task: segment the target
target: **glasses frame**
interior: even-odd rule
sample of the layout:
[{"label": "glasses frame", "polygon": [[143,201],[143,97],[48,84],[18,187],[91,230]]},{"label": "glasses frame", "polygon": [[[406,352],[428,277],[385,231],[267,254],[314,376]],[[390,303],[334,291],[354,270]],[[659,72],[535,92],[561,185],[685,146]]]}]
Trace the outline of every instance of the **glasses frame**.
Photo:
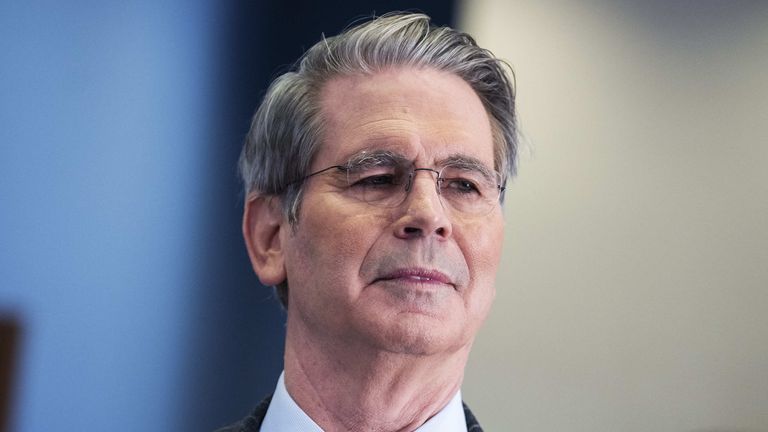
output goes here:
[{"label": "glasses frame", "polygon": [[[404,189],[406,194],[403,201],[393,206],[396,207],[402,204],[410,191],[415,177],[418,171],[427,171],[437,174],[435,181],[436,192],[438,196],[442,196],[441,189],[441,185],[445,178],[441,173],[446,169],[454,166],[449,164],[438,170],[432,168],[422,167],[414,167],[410,169]],[[345,165],[333,165],[311,173],[301,178],[291,182],[287,185],[302,183],[313,177],[327,172],[334,169],[344,172],[348,175],[351,168],[348,163]],[[506,187],[500,183],[496,183],[497,194],[495,200],[501,203]],[[496,175],[500,182],[503,177],[498,171],[492,170]],[[365,201],[363,201],[375,207],[376,204]],[[494,208],[490,205],[489,212]],[[444,206],[442,197],[440,201]],[[487,213],[476,215],[481,216]],[[466,214],[472,213],[462,212]]]}]

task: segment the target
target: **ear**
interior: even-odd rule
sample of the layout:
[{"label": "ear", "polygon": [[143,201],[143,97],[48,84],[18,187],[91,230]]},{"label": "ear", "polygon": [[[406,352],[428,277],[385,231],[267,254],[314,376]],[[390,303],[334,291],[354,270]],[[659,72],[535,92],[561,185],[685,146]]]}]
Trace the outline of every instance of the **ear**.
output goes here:
[{"label": "ear", "polygon": [[286,279],[285,264],[281,240],[280,231],[283,227],[283,218],[279,200],[273,196],[267,196],[259,194],[252,194],[247,197],[245,204],[242,229],[246,245],[252,266],[263,285],[270,286],[277,285]]}]

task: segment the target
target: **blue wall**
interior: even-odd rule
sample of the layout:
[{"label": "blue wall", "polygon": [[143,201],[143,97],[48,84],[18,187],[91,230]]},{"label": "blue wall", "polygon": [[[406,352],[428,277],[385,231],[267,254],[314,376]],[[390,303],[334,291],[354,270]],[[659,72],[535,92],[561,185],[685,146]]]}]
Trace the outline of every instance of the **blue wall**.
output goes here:
[{"label": "blue wall", "polygon": [[[233,165],[247,122],[234,133],[224,129],[227,70],[222,68],[220,48],[228,42],[225,27],[231,11],[211,2],[49,2],[3,2],[0,6],[0,123],[0,314],[17,317],[23,329],[14,407],[15,431],[68,430],[185,430],[194,419],[217,423],[205,410],[218,411],[218,418],[230,420],[243,414],[268,388],[259,389],[252,369],[266,368],[271,376],[278,372],[282,339],[279,308],[271,301],[268,290],[256,286],[237,236],[239,205]],[[222,407],[250,381],[256,386],[246,405]],[[266,338],[268,352],[261,354],[252,341]],[[238,344],[243,346],[240,363],[231,360]],[[263,321],[271,330],[259,329]]]},{"label": "blue wall", "polygon": [[[414,2],[338,2],[333,6],[313,6],[315,2],[241,1],[222,2],[173,0],[164,2],[28,1],[0,2],[0,317],[16,318],[23,328],[10,429],[22,432],[95,430],[132,431],[208,430],[241,417],[271,390],[282,366],[284,312],[252,273],[239,233],[241,199],[234,166],[250,117],[270,78],[318,39],[321,32],[336,33],[358,16],[409,6]],[[451,2],[433,1],[421,6],[441,23],[449,23]]]}]

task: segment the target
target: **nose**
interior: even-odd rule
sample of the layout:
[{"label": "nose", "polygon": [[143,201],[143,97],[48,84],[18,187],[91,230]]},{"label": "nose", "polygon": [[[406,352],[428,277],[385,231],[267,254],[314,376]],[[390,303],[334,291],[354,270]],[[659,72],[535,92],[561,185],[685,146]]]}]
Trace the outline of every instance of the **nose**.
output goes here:
[{"label": "nose", "polygon": [[[436,185],[437,172],[430,169],[419,169],[414,171],[408,186],[406,199],[399,208],[398,217],[394,225],[395,236],[402,239],[409,239],[420,238],[435,235],[441,238],[449,238],[452,233],[452,225],[438,192]],[[421,171],[427,171],[420,176]]]}]

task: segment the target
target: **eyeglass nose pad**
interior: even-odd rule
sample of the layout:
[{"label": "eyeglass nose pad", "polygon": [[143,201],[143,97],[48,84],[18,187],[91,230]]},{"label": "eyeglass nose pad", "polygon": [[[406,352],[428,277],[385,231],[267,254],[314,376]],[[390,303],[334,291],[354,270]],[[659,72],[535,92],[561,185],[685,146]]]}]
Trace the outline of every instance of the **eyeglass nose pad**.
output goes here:
[{"label": "eyeglass nose pad", "polygon": [[411,171],[408,175],[405,188],[406,193],[409,193],[411,189],[413,183],[413,179],[415,176],[415,171]]}]

